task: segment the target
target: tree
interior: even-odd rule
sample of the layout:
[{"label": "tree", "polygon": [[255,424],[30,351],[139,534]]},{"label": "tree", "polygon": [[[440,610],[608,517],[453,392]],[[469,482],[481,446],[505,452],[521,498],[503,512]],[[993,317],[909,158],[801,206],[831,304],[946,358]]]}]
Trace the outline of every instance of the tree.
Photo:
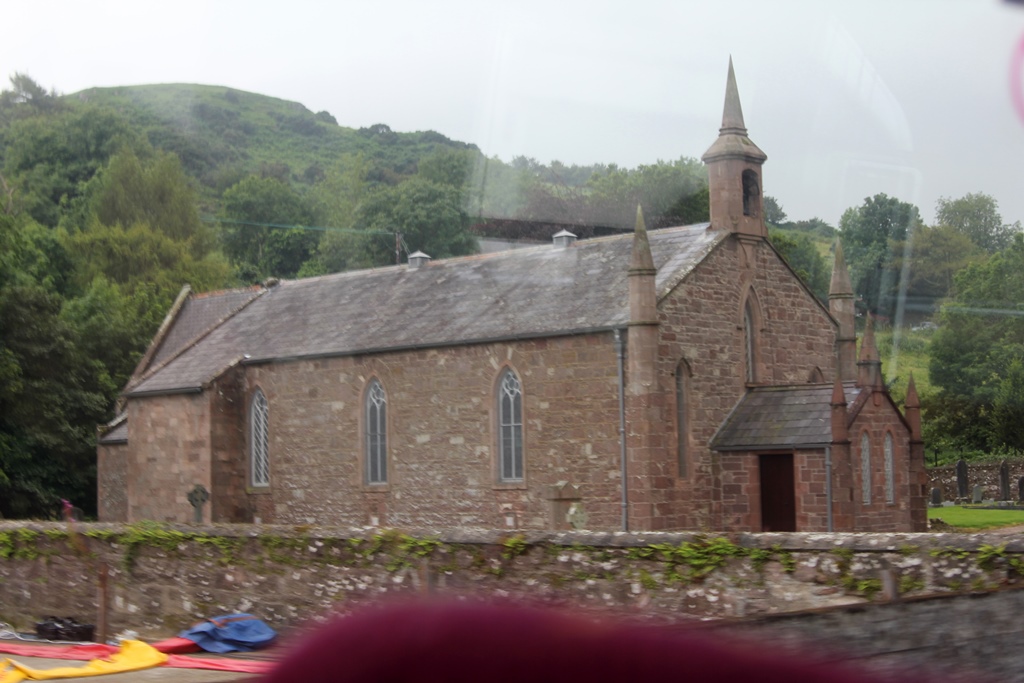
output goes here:
[{"label": "tree", "polygon": [[200,257],[212,247],[211,237],[199,218],[196,197],[177,157],[165,152],[156,152],[151,159],[143,161],[129,148],[112,157],[107,167],[95,180],[99,181],[95,189],[94,206],[98,218],[104,225],[143,223],[177,241],[193,241]]},{"label": "tree", "polygon": [[707,190],[707,171],[697,159],[683,157],[675,161],[640,166],[633,170],[621,169],[613,165],[593,175],[588,182],[585,198],[587,222],[597,224],[630,226],[635,219],[636,205],[641,204],[652,228],[706,221],[707,201],[703,202],[704,211],[695,216],[693,212],[693,200]]},{"label": "tree", "polygon": [[48,92],[28,75],[16,72],[10,78],[11,88],[0,92],[0,124],[12,120],[52,112],[59,107],[59,100],[56,92],[52,90]]},{"label": "tree", "polygon": [[922,226],[915,232],[912,243],[908,246],[903,242],[897,243],[895,253],[899,255],[894,262],[894,268],[902,269],[904,258],[908,259],[910,277],[905,296],[918,300],[918,304],[930,306],[952,292],[955,274],[970,264],[984,259],[984,253],[967,236],[949,226],[941,225],[934,227]]},{"label": "tree", "polygon": [[826,238],[833,239],[836,233],[836,229],[820,218],[814,217],[812,219],[787,223],[785,227],[790,230],[805,232],[819,235]]},{"label": "tree", "polygon": [[109,418],[109,410],[115,390],[102,364],[82,352],[82,333],[62,315],[62,300],[55,286],[60,280],[49,273],[51,268],[66,268],[66,263],[50,261],[55,243],[37,240],[50,232],[26,218],[0,214],[0,516],[50,516],[61,497],[69,498],[88,511],[94,508],[95,424]]},{"label": "tree", "polygon": [[359,267],[382,265],[394,262],[394,240],[384,233],[399,231],[410,251],[422,251],[434,258],[443,258],[474,253],[478,249],[475,238],[468,230],[469,220],[462,204],[461,192],[452,186],[442,185],[420,177],[415,177],[394,188],[381,188],[370,195],[359,211],[359,223],[370,232],[361,240],[355,265]]},{"label": "tree", "polygon": [[78,332],[78,350],[87,358],[102,365],[102,377],[110,389],[108,399],[112,401],[115,392],[126,384],[137,363],[159,326],[172,300],[154,284],[142,284],[129,291],[99,275],[93,281],[82,296],[66,301],[61,312],[61,319]]},{"label": "tree", "polygon": [[964,446],[974,448],[1021,448],[1012,422],[1020,422],[1022,407],[1018,401],[1021,389],[1019,365],[1024,355],[1024,235],[1017,234],[1008,247],[984,262],[970,264],[955,276],[954,297],[942,307],[939,328],[932,339],[929,373],[932,384],[940,390],[934,404],[928,406],[928,415],[942,424],[945,436]]},{"label": "tree", "polygon": [[370,164],[362,154],[343,156],[334,167],[326,171],[323,179],[316,184],[308,196],[315,222],[327,228],[318,244],[315,256],[305,262],[297,275],[303,277],[345,271],[354,261],[359,236],[355,234],[358,208],[369,192],[368,179]]},{"label": "tree", "polygon": [[3,136],[7,144],[4,150],[4,176],[15,189],[15,209],[27,212],[37,221],[49,227],[57,225],[61,211],[61,202],[76,198],[90,179],[121,147],[138,143],[137,133],[117,111],[85,103],[44,116],[35,116],[14,121]]},{"label": "tree", "polygon": [[763,199],[765,222],[778,226],[786,222],[787,216],[775,198],[769,195],[765,195]]},{"label": "tree", "polygon": [[198,291],[221,288],[231,281],[230,270],[219,254],[211,253],[201,259],[193,258],[188,241],[177,241],[143,223],[135,223],[124,228],[120,223],[110,226],[94,221],[86,230],[65,236],[65,244],[74,264],[74,276],[78,291],[87,291],[97,277],[105,278],[130,294],[142,287],[151,287],[156,297],[155,304],[164,311],[185,282]]},{"label": "tree", "polygon": [[963,197],[953,200],[943,197],[938,200],[936,207],[936,219],[938,225],[948,226],[967,237],[976,245],[987,252],[993,253],[1009,246],[1012,235],[1022,229],[1019,222],[1013,225],[1004,224],[995,199],[989,195],[982,193],[969,193]]},{"label": "tree", "polygon": [[320,236],[317,232],[300,228],[270,227],[275,226],[307,226],[311,224],[312,213],[309,207],[290,185],[270,177],[249,176],[226,191],[223,196],[222,227],[222,240],[225,252],[236,267],[253,270],[252,274],[258,277],[272,276],[293,277],[313,254]]},{"label": "tree", "polygon": [[95,425],[110,418],[108,395],[114,391],[100,363],[85,356],[80,350],[77,330],[60,319],[61,299],[39,287],[30,285],[10,287],[0,290],[0,371],[5,381],[0,383],[0,517],[52,516],[61,498],[69,498],[88,512],[95,510]]},{"label": "tree", "polygon": [[457,150],[441,148],[420,160],[417,172],[417,176],[431,182],[456,188],[461,190],[465,188],[471,177],[477,154],[470,150]]},{"label": "tree", "polygon": [[914,206],[883,194],[865,199],[860,207],[847,209],[840,220],[839,228],[845,254],[850,268],[856,294],[861,297],[869,310],[877,314],[891,316],[895,310],[899,285],[899,271],[894,267],[895,245],[908,239],[921,225],[918,209]]},{"label": "tree", "polygon": [[991,418],[991,442],[995,444],[1017,452],[1024,452],[1024,422],[1021,418],[1024,413],[1024,359],[1017,357],[1012,359],[995,388],[992,405]]},{"label": "tree", "polygon": [[830,283],[831,271],[826,261],[819,252],[814,243],[807,235],[803,234],[771,229],[769,233],[772,244],[786,260],[794,271],[820,301],[827,303]]}]

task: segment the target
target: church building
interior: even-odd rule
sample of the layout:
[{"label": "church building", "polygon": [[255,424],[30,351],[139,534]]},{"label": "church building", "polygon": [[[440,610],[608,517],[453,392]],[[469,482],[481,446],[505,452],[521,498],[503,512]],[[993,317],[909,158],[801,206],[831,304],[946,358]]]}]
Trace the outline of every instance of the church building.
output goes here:
[{"label": "church building", "polygon": [[434,261],[421,252],[410,255],[407,264],[204,294],[184,288],[125,389],[120,416],[101,430],[98,448],[100,521],[191,521],[197,509],[203,521],[403,527],[631,530],[798,531],[906,531],[926,529],[925,476],[919,405],[911,382],[904,414],[884,386],[870,320],[857,354],[852,287],[838,245],[828,307],[819,302],[769,242],[762,206],[764,153],[748,138],[731,63],[720,134],[702,158],[709,170],[710,223],[647,231],[639,209],[634,233],[584,240],[560,231],[550,245]]}]

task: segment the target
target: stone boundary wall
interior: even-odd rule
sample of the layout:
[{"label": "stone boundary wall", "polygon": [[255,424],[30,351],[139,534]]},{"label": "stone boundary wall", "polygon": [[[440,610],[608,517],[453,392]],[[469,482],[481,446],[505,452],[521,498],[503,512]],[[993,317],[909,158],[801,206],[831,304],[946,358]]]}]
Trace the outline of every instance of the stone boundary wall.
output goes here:
[{"label": "stone boundary wall", "polygon": [[[163,638],[202,618],[238,611],[252,612],[283,632],[331,614],[397,596],[439,595],[560,605],[591,613],[705,627],[723,628],[800,643],[818,640],[815,652],[835,647],[886,666],[917,665],[933,651],[964,651],[968,639],[981,667],[1024,667],[1024,651],[1008,647],[1011,665],[993,657],[986,644],[1019,638],[1024,604],[1024,538],[978,534],[737,534],[564,532],[518,534],[482,530],[410,531],[239,525],[211,526],[77,524],[71,533],[65,524],[0,522],[0,620],[26,631],[43,615],[70,616],[82,622],[99,622],[101,569],[107,567],[106,611],[109,635],[131,628],[147,638]],[[970,652],[960,663],[971,667]]]},{"label": "stone boundary wall", "polygon": [[916,681],[952,682],[1019,681],[1024,669],[1024,654],[1020,647],[1024,629],[1020,616],[1024,607],[1024,590],[1005,590],[990,592],[939,595],[911,598],[894,602],[769,615],[736,622],[731,620],[714,623],[712,628],[725,630],[731,637],[746,638],[761,644],[770,643],[773,649],[806,657],[809,653],[826,662],[837,662]]},{"label": "stone boundary wall", "polygon": [[[968,462],[968,503],[975,485],[980,483],[984,488],[984,499],[989,500],[998,500],[1000,496],[999,469],[1000,463],[981,463],[977,464]],[[955,465],[945,465],[927,469],[929,480],[928,498],[929,502],[931,489],[937,487],[942,489],[944,501],[953,501],[957,499],[957,481]],[[1018,498],[1018,478],[1024,475],[1024,460],[1007,460],[1010,478],[1010,500],[1016,502]]]}]

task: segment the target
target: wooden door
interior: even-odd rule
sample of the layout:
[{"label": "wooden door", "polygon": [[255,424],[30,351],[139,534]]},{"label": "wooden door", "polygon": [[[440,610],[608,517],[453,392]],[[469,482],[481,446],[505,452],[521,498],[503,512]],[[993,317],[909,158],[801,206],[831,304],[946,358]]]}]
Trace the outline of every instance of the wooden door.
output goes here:
[{"label": "wooden door", "polygon": [[796,512],[793,455],[789,454],[759,455],[762,531],[796,531]]}]

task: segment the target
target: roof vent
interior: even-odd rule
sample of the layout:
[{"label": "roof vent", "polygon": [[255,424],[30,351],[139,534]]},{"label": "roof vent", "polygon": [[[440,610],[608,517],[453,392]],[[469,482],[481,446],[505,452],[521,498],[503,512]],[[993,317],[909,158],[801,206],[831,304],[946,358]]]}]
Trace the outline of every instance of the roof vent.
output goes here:
[{"label": "roof vent", "polygon": [[422,251],[416,251],[408,256],[408,265],[410,269],[417,269],[424,265],[431,260],[431,257]]},{"label": "roof vent", "polygon": [[564,229],[553,236],[553,244],[555,248],[565,248],[574,244],[577,239],[576,235]]}]

